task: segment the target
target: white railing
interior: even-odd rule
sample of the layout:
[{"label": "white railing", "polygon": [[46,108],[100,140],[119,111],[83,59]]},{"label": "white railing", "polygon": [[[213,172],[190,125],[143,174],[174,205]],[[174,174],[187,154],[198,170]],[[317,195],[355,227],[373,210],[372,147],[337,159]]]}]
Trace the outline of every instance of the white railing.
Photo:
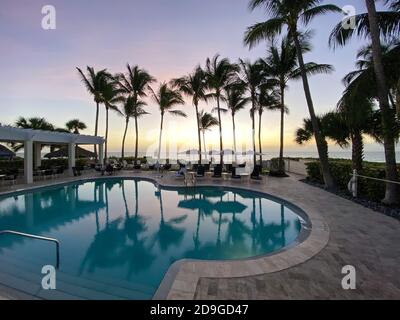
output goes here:
[{"label": "white railing", "polygon": [[386,183],[389,183],[396,184],[400,185],[400,183],[399,181],[395,181],[384,179],[377,178],[360,175],[357,172],[357,170],[353,170],[353,173],[349,175],[353,176],[352,177],[348,184],[348,191],[352,193],[353,197],[357,197],[358,191],[358,178],[360,178],[378,181]]}]

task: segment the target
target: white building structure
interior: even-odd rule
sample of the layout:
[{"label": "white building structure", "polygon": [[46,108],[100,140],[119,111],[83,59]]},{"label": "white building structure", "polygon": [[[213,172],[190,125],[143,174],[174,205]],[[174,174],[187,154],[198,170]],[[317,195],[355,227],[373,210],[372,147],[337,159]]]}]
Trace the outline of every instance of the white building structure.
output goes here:
[{"label": "white building structure", "polygon": [[55,145],[59,146],[64,145],[68,145],[68,170],[70,175],[73,175],[73,167],[75,167],[75,145],[98,145],[99,155],[99,163],[103,165],[104,157],[104,144],[105,140],[102,137],[60,132],[36,130],[30,129],[17,128],[9,126],[0,126],[0,142],[5,142],[24,143],[24,177],[25,183],[29,184],[33,183],[33,163],[37,167],[41,165],[41,151],[42,145]]}]

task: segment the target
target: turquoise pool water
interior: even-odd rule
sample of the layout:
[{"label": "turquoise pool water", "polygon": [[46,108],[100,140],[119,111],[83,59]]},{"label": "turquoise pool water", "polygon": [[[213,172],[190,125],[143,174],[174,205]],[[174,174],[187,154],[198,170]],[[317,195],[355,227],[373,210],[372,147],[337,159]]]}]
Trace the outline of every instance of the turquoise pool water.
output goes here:
[{"label": "turquoise pool water", "polygon": [[94,299],[112,298],[149,299],[153,296],[170,265],[174,262],[183,258],[215,260],[228,259],[241,259],[271,253],[291,244],[296,240],[301,229],[301,220],[291,207],[258,193],[248,191],[215,187],[179,188],[158,188],[151,181],[113,178],[70,184],[58,187],[37,190],[32,193],[0,198],[0,229],[8,229],[56,238],[61,242],[61,262],[57,277],[57,290],[47,291],[40,289],[42,265],[55,264],[55,244],[8,235],[0,235],[0,282],[32,294],[51,299],[76,297]]}]

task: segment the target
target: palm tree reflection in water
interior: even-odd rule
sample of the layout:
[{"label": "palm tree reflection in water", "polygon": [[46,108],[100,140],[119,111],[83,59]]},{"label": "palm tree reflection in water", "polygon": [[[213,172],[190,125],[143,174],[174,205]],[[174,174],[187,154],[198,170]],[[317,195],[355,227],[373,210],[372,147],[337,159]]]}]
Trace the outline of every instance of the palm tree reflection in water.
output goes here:
[{"label": "palm tree reflection in water", "polygon": [[[160,281],[172,262],[185,258],[214,260],[219,259],[232,259],[245,258],[272,252],[295,240],[300,229],[300,223],[296,215],[282,204],[278,204],[257,194],[240,190],[223,190],[219,188],[208,188],[198,187],[194,189],[186,188],[174,190],[165,190],[160,187],[154,187],[148,182],[133,180],[117,181],[113,180],[95,183],[95,200],[101,201],[104,196],[106,206],[103,211],[105,215],[105,226],[101,227],[99,221],[99,211],[95,209],[96,233],[81,263],[80,273],[112,272],[119,278],[123,274],[127,280],[150,282],[154,285]],[[134,212],[130,212],[130,205],[134,203]],[[150,192],[154,192],[155,197],[147,197]],[[120,204],[121,215],[116,211]],[[123,202],[117,201],[121,194]],[[140,206],[139,199],[144,199]],[[156,213],[158,207],[159,218]],[[198,216],[191,216],[193,212]]]}]

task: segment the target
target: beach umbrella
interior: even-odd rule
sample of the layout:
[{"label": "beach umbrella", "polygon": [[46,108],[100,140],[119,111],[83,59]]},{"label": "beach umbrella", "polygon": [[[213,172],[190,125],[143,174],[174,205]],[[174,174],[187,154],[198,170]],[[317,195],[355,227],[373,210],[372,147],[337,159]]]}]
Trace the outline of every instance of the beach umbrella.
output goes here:
[{"label": "beach umbrella", "polygon": [[242,213],[247,207],[247,206],[237,201],[218,201],[214,206],[214,208],[217,212],[222,213]]},{"label": "beach umbrella", "polygon": [[235,151],[231,149],[225,149],[224,148],[223,153],[225,156],[228,155],[234,155],[235,153]]},{"label": "beach umbrella", "polygon": [[3,145],[0,145],[0,158],[11,158],[15,157],[15,153]]},{"label": "beach umbrella", "polygon": [[[46,158],[64,158],[68,157],[68,151],[67,147],[63,147],[58,150],[49,153],[44,156]],[[92,152],[82,148],[78,146],[76,149],[76,157],[79,158],[94,158],[95,156],[96,155]]]},{"label": "beach umbrella", "polygon": [[199,154],[199,150],[195,149],[191,149],[187,150],[183,152],[179,152],[178,154],[181,155],[197,155]]}]

